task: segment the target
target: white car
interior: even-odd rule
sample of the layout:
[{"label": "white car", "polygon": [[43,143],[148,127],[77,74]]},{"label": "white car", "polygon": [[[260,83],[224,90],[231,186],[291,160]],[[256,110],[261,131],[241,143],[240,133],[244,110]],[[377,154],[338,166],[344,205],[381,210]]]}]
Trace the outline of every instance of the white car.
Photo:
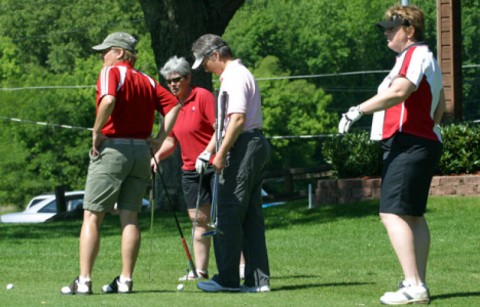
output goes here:
[{"label": "white car", "polygon": [[[44,222],[57,214],[56,199],[55,194],[51,193],[49,194],[45,194],[34,197],[29,203],[24,211],[20,212],[6,214],[0,215],[0,221],[4,223],[39,223]],[[65,193],[66,211],[72,211],[82,208],[83,204],[84,191],[71,191]]]},{"label": "white car", "polygon": [[[20,212],[4,214],[0,216],[0,222],[5,223],[43,223],[57,214],[56,199],[55,194],[51,193],[49,194],[45,194],[34,197],[29,203],[24,211]],[[83,206],[84,191],[70,191],[65,193],[66,211],[70,212],[78,210],[82,210]],[[150,204],[148,200],[144,199],[142,201],[142,211],[146,211]]]}]

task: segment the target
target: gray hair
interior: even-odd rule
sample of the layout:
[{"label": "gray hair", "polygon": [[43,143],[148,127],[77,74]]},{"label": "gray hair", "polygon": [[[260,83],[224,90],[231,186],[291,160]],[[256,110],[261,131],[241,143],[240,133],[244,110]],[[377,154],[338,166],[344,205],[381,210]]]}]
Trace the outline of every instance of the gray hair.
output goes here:
[{"label": "gray hair", "polygon": [[190,75],[191,71],[190,65],[187,60],[183,57],[179,58],[177,56],[173,56],[168,60],[160,70],[160,74],[165,78],[167,78],[170,74],[175,73],[177,73],[184,77]]},{"label": "gray hair", "polygon": [[210,55],[213,51],[217,51],[221,57],[233,57],[233,53],[228,45],[220,36],[212,34],[205,34],[199,38],[193,43],[192,48],[192,52],[196,57],[201,56],[205,57]]}]

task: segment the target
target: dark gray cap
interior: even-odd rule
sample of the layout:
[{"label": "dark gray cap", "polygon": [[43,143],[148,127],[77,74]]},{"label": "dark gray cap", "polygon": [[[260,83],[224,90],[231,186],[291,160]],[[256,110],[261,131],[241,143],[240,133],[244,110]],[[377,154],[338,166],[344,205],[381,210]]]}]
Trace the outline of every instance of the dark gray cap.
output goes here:
[{"label": "dark gray cap", "polygon": [[411,24],[409,20],[407,19],[403,19],[403,17],[399,15],[395,14],[393,14],[388,20],[384,20],[378,23],[377,24],[378,27],[382,29],[390,29],[401,25],[410,26]]},{"label": "dark gray cap", "polygon": [[107,36],[104,41],[100,44],[92,47],[94,50],[101,51],[114,47],[118,47],[129,50],[135,53],[135,48],[137,41],[133,36],[127,33],[123,32],[114,32]]}]

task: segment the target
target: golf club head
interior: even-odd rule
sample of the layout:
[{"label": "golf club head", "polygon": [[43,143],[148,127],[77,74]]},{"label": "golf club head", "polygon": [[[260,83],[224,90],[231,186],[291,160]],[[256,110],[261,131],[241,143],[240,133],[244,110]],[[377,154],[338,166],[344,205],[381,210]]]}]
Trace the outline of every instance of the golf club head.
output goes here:
[{"label": "golf club head", "polygon": [[218,234],[223,235],[223,232],[217,228],[218,229],[208,231],[203,233],[202,236],[202,237],[213,236],[217,235]]},{"label": "golf club head", "polygon": [[218,228],[216,223],[210,223],[206,225],[212,230],[206,232],[202,234],[202,237],[209,236],[213,236],[218,234],[223,235],[223,232],[219,229]]}]

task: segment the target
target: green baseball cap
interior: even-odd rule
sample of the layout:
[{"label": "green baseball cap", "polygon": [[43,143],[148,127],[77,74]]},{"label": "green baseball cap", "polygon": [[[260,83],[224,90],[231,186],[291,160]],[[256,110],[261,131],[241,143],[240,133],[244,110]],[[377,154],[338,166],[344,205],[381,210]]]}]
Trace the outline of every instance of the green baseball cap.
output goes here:
[{"label": "green baseball cap", "polygon": [[101,44],[92,47],[94,50],[101,51],[114,47],[118,47],[129,50],[135,53],[135,48],[137,41],[133,36],[127,33],[123,32],[115,32],[110,34],[109,34]]}]

